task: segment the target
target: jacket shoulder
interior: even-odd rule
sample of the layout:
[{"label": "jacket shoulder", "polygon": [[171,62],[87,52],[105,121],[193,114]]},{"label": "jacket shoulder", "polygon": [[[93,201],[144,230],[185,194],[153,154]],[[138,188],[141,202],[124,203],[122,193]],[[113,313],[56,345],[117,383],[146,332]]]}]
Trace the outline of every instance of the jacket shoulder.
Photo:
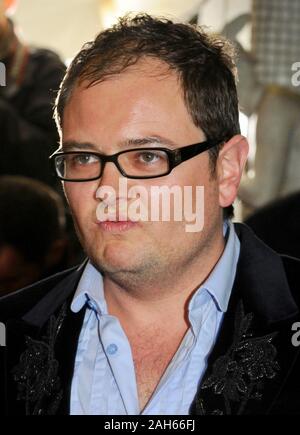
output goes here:
[{"label": "jacket shoulder", "polygon": [[5,321],[11,317],[20,318],[44,297],[61,281],[66,277],[74,272],[79,268],[76,266],[46,278],[34,284],[7,295],[0,298],[0,321]]}]

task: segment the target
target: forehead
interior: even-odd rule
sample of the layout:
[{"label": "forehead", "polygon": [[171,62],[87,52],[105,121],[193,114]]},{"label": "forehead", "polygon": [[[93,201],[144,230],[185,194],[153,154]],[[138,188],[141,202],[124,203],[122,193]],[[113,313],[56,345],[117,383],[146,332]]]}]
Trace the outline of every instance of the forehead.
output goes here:
[{"label": "forehead", "polygon": [[[167,64],[156,59],[145,59],[132,66],[120,74],[110,76],[103,81],[88,87],[85,81],[74,89],[66,106],[63,119],[62,131],[64,140],[74,139],[83,141],[88,140],[96,144],[100,137],[104,143],[109,143],[110,135],[118,136],[113,140],[148,135],[165,135],[169,133],[175,137],[180,133],[178,140],[180,144],[181,135],[192,129],[196,129],[199,135],[199,130],[193,123],[185,104],[181,84],[177,72],[171,70]],[[189,139],[182,139],[182,143]]]},{"label": "forehead", "polygon": [[[179,85],[179,75],[177,71],[173,69],[165,62],[157,58],[147,57],[143,57],[134,64],[126,68],[119,73],[109,74],[109,71],[103,73],[99,70],[99,75],[104,79],[98,82],[108,83],[113,82],[113,83],[122,82],[132,82],[137,85],[141,82],[156,82],[165,79],[165,83],[171,82]],[[86,81],[77,86],[82,89],[88,86],[88,82]],[[95,82],[97,82],[97,78],[95,74]]]},{"label": "forehead", "polygon": [[125,99],[127,107],[138,100],[151,101],[158,103],[167,102],[170,98],[174,100],[183,97],[181,86],[178,75],[175,71],[171,70],[167,64],[156,59],[146,58],[129,67],[124,71],[119,74],[106,75],[103,79],[98,82],[90,83],[86,81],[81,82],[75,86],[66,105],[66,111],[71,104],[73,111],[75,105],[78,106],[86,105],[90,107],[94,105],[99,109],[113,106],[116,101],[117,105],[123,99]]}]

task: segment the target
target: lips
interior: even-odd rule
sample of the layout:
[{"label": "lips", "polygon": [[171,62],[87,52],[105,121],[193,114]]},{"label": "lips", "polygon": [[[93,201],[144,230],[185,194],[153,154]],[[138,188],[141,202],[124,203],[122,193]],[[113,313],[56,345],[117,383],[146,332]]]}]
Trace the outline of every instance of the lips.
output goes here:
[{"label": "lips", "polygon": [[124,232],[137,226],[137,222],[131,220],[128,214],[128,205],[127,201],[120,200],[116,203],[107,204],[104,201],[98,204],[96,212],[97,222],[98,226],[105,232],[111,232],[115,233]]},{"label": "lips", "polygon": [[98,224],[102,230],[103,230],[107,232],[124,232],[129,230],[137,226],[138,224],[137,222],[127,221],[105,221],[101,222],[98,222]]}]

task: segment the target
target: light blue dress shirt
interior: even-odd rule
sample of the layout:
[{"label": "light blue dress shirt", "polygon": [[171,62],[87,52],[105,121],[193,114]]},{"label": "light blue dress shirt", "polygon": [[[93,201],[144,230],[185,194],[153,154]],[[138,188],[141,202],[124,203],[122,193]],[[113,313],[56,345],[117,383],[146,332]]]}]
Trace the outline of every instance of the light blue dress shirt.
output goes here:
[{"label": "light blue dress shirt", "polygon": [[231,222],[226,222],[223,227],[226,232],[226,246],[218,262],[207,279],[194,294],[188,306],[188,313],[190,327],[145,408],[140,412],[133,359],[129,342],[117,318],[108,313],[104,295],[102,275],[88,262],[79,283],[71,305],[72,312],[78,312],[85,304],[87,308],[79,339],[72,382],[70,411],[71,415],[187,415],[192,402],[207,366],[207,359],[215,343],[224,312],[226,312],[235,276],[240,247],[240,243]]}]

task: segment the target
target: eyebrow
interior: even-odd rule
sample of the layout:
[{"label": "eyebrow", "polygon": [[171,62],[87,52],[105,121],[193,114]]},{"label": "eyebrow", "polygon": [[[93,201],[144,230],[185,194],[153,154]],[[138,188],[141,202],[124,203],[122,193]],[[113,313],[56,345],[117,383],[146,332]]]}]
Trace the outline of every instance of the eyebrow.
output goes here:
[{"label": "eyebrow", "polygon": [[[119,144],[120,148],[127,148],[129,149],[133,147],[145,146],[152,145],[166,146],[174,148],[178,147],[178,144],[169,139],[160,136],[154,135],[156,136],[150,136],[139,138],[130,138],[123,141]],[[80,150],[87,151],[104,152],[96,144],[89,142],[80,142],[73,140],[63,141],[61,148],[64,151],[73,151]]]},{"label": "eyebrow", "polygon": [[123,142],[121,145],[126,147],[131,146],[145,146],[153,144],[165,146],[166,145],[173,147],[179,147],[176,143],[171,140],[158,135],[154,135],[156,136],[149,136],[141,138],[135,138],[129,139]]},{"label": "eyebrow", "polygon": [[84,150],[82,151],[91,150],[96,152],[98,151],[99,153],[99,151],[96,145],[92,143],[88,142],[78,142],[73,140],[70,140],[62,142],[61,149],[64,151],[69,151]]}]

